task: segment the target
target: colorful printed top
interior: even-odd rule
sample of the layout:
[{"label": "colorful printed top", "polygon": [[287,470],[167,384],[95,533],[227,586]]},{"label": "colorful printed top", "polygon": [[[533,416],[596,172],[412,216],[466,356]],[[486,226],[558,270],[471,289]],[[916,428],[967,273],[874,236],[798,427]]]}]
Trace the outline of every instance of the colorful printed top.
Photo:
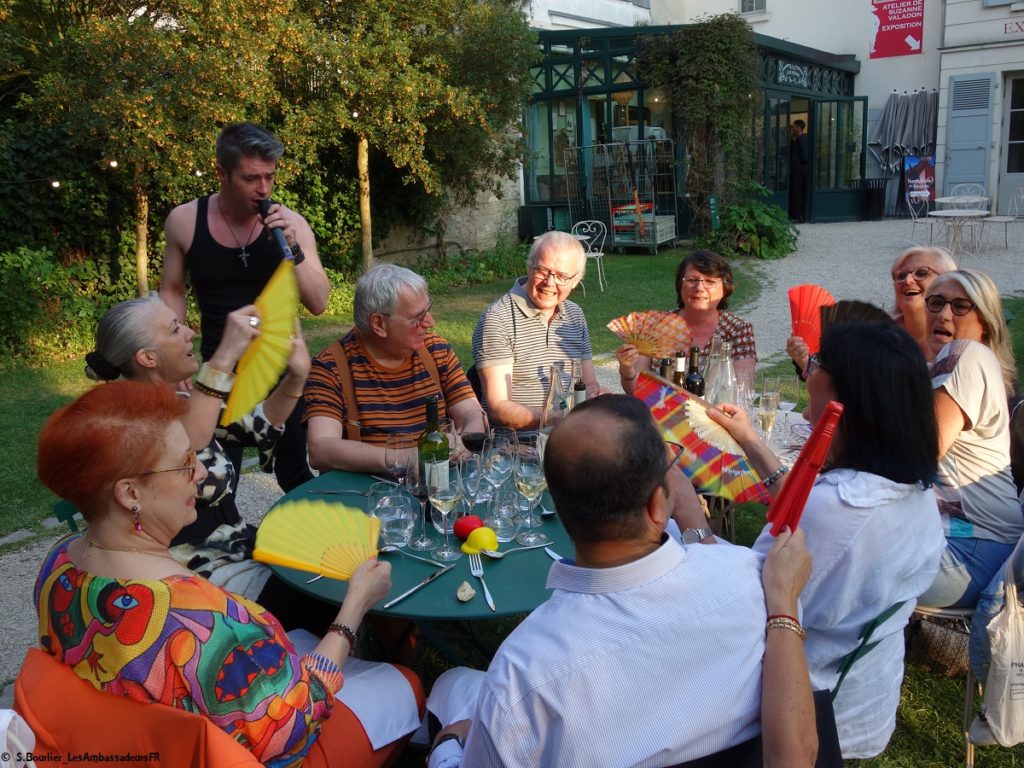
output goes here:
[{"label": "colorful printed top", "polygon": [[[752,324],[729,312],[719,310],[719,317],[716,329],[723,342],[727,341],[731,343],[731,353],[733,360],[751,357],[757,359],[754,332]],[[702,359],[706,359],[710,353],[713,333],[701,351]],[[680,315],[683,310],[679,310]]]},{"label": "colorful printed top", "polygon": [[68,555],[67,546],[83,534],[74,534],[59,541],[45,558],[34,591],[41,647],[98,689],[147,703],[156,702],[206,716],[270,767],[298,766],[317,735],[320,722],[331,715],[335,695],[343,683],[342,671],[331,660],[313,653],[300,658],[275,618],[257,604],[222,590],[198,576],[172,576],[158,580],[124,580],[98,576],[78,569]]}]

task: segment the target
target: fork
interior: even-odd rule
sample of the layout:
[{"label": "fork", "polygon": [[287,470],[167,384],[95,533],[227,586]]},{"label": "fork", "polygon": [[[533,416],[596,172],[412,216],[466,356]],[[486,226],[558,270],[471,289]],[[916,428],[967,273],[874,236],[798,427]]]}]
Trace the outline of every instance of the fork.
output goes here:
[{"label": "fork", "polygon": [[483,577],[483,567],[481,558],[479,553],[468,554],[470,566],[470,571],[472,575],[478,578],[483,588],[485,600],[492,611],[496,610],[495,604]]}]

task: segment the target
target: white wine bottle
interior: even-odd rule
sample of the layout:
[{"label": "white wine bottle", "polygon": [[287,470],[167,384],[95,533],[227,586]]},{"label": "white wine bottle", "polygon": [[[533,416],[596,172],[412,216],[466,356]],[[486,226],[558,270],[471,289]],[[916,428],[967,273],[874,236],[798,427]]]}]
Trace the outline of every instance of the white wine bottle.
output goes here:
[{"label": "white wine bottle", "polygon": [[424,488],[427,489],[447,479],[449,452],[449,446],[447,438],[440,429],[439,422],[439,400],[435,394],[426,398],[426,423],[425,430],[418,442],[418,459],[420,467],[420,475]]}]

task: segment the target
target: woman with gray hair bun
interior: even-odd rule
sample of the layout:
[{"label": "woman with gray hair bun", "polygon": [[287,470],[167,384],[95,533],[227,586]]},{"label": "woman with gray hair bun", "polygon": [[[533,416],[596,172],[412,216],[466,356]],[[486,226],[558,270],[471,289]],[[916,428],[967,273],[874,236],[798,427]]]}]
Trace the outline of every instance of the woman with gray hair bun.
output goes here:
[{"label": "woman with gray hair bun", "polygon": [[101,319],[96,336],[96,349],[86,355],[86,376],[99,381],[126,380],[162,384],[172,389],[187,381],[188,408],[181,419],[198,459],[208,471],[197,500],[197,519],[174,537],[170,551],[177,561],[221,587],[254,600],[271,610],[287,629],[300,626],[319,632],[330,622],[334,609],[319,601],[300,595],[275,577],[269,569],[251,559],[256,531],[241,518],[234,499],[238,476],[223,447],[231,443],[257,447],[263,471],[273,471],[274,449],[284,429],[284,422],[297,403],[309,371],[310,356],[298,326],[286,374],[265,401],[236,423],[220,428],[217,421],[236,377],[232,374],[239,359],[259,333],[259,313],[251,304],[228,314],[221,341],[211,358],[200,366],[193,349],[194,330],[179,322],[175,313],[154,293],[112,306]]}]

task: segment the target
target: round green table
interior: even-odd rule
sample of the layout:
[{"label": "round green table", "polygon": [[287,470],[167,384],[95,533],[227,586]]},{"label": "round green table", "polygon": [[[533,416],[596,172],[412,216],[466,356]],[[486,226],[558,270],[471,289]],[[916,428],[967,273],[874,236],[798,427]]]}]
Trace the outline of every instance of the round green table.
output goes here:
[{"label": "round green table", "polygon": [[[438,568],[394,552],[381,554],[379,558],[392,564],[392,586],[389,594],[372,609],[374,613],[423,621],[460,621],[528,613],[548,599],[550,592],[545,585],[552,558],[542,548],[512,553],[500,561],[483,556],[484,576],[497,608],[492,612],[486,604],[479,580],[470,574],[469,558],[464,554],[449,571],[390,608],[384,609],[383,605],[419,582]],[[376,481],[370,475],[330,470],[294,489],[282,498],[268,514],[274,514],[276,506],[288,500],[311,499],[340,503],[365,510],[366,498],[356,494],[333,495],[314,492],[349,489],[363,491]],[[314,574],[273,564],[272,571],[297,590],[340,605],[348,583],[325,577],[310,583]],[[567,559],[574,557],[574,547],[556,515],[543,516],[543,525],[538,529],[549,537],[548,547]],[[457,600],[456,590],[466,580],[477,593],[469,602]],[[440,546],[443,538],[428,521],[426,528]],[[534,513],[539,514],[540,507],[553,508],[550,497],[546,495]],[[503,550],[520,546],[513,541],[499,548]],[[431,552],[412,552],[430,558]]]}]

